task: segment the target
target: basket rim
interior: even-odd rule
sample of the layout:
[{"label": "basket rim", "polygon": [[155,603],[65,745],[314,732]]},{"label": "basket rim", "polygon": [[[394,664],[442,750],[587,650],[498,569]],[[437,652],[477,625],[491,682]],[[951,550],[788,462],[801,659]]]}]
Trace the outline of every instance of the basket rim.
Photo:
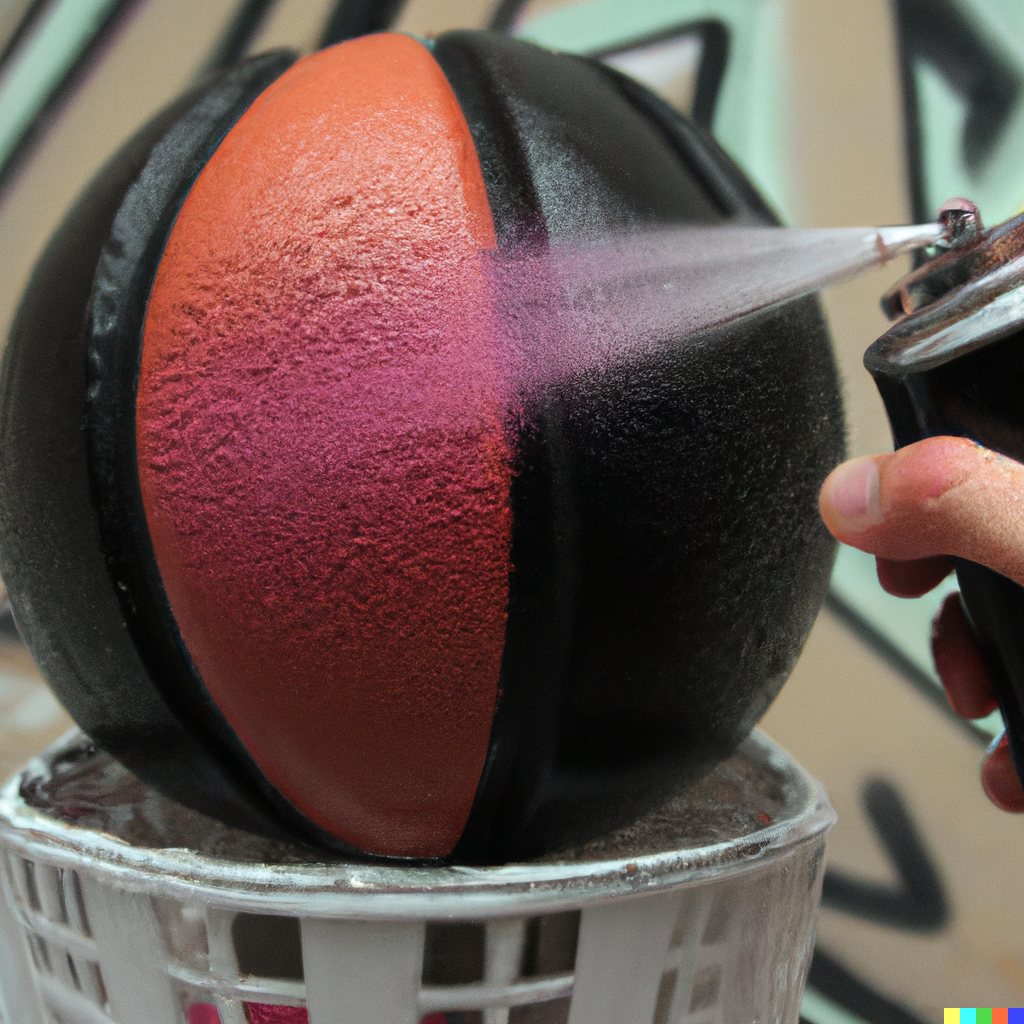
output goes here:
[{"label": "basket rim", "polygon": [[514,863],[495,867],[431,866],[343,862],[299,864],[253,864],[199,854],[184,848],[153,849],[135,846],[115,835],[62,822],[27,804],[20,794],[22,780],[83,735],[75,728],[41,753],[0,790],[0,843],[17,855],[61,868],[71,868],[111,886],[179,900],[200,901],[235,910],[303,916],[381,919],[446,917],[467,918],[530,911],[546,912],[686,886],[761,870],[810,842],[821,844],[837,818],[822,785],[766,735],[756,729],[741,747],[786,778],[786,814],[765,827],[730,840],[695,847],[600,860]]}]

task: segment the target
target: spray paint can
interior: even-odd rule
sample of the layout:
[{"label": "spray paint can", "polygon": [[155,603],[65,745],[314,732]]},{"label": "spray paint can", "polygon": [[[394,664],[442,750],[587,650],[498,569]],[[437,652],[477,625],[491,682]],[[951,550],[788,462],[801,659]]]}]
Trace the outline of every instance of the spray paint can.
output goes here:
[{"label": "spray paint can", "polygon": [[[892,317],[906,314],[867,350],[864,360],[884,400],[897,449],[934,435],[963,436],[1003,455],[1024,463],[1024,214],[984,231],[975,207],[965,199],[947,202],[939,214],[948,229],[939,253],[898,282],[882,299],[883,309]],[[1024,587],[988,568],[958,557],[954,560],[964,608],[989,663],[1016,771],[1024,781]]]}]

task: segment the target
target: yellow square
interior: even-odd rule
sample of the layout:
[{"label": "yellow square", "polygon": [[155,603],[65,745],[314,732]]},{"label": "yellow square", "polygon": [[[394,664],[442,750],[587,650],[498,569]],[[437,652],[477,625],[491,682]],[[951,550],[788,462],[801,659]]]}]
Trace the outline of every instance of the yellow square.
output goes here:
[{"label": "yellow square", "polygon": [[960,1007],[950,1008],[946,1007],[944,1010],[943,1024],[960,1024]]}]

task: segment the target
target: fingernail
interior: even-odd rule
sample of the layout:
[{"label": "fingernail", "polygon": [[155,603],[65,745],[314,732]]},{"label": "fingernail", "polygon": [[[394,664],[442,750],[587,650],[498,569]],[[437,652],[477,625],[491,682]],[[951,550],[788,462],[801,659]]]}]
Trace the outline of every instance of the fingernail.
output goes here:
[{"label": "fingernail", "polygon": [[879,496],[880,482],[877,466],[873,458],[865,457],[850,461],[838,467],[831,476],[827,493],[828,502],[843,521],[844,527],[853,532],[861,531],[878,524],[882,521]]},{"label": "fingernail", "polygon": [[1018,813],[1024,812],[1024,789],[1013,762],[1006,740],[997,744],[995,750],[988,754],[983,762],[981,774],[982,787],[991,801],[1003,810]]}]

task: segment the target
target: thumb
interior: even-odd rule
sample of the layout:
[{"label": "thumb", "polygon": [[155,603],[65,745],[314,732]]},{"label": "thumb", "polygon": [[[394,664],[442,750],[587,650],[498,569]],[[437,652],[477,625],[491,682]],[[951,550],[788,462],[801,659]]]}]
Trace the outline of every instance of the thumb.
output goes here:
[{"label": "thumb", "polygon": [[824,482],[820,497],[820,511],[827,527],[841,541],[886,559],[901,561],[951,555],[982,563],[1024,585],[1024,465],[962,438],[934,436],[893,453],[856,459],[838,466]]}]

